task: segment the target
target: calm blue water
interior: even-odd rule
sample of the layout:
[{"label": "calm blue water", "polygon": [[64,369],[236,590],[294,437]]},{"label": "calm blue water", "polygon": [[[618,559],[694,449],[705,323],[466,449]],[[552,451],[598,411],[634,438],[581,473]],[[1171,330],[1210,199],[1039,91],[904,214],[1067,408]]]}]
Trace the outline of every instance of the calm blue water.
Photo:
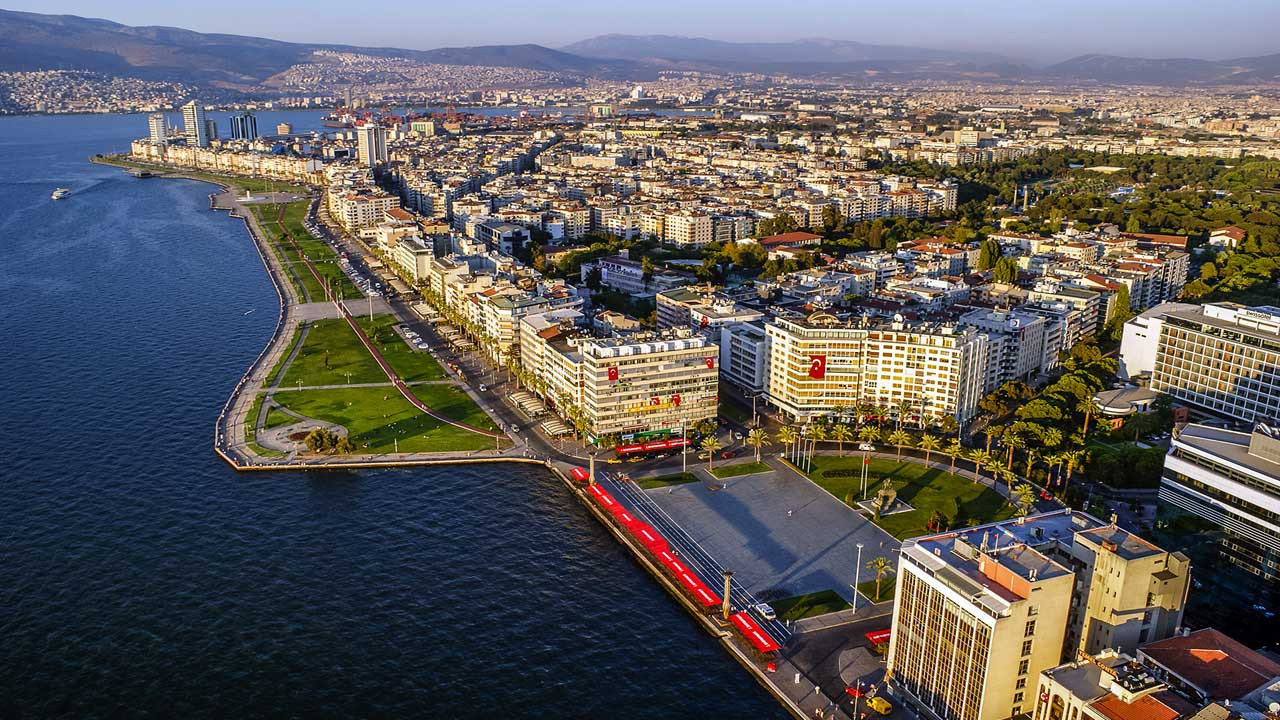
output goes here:
[{"label": "calm blue water", "polygon": [[[462,469],[313,474],[236,474],[209,450],[213,420],[234,383],[272,331],[276,298],[241,223],[207,210],[209,186],[187,181],[137,180],[84,161],[94,151],[122,149],[146,125],[143,117],[0,118],[0,399],[0,717],[782,717],[781,709],[636,567],[550,476],[533,469]],[[300,129],[318,125],[319,113],[283,115]],[[55,203],[48,198],[54,186],[72,187],[75,195]],[[274,125],[282,115],[262,112],[258,123]]]}]

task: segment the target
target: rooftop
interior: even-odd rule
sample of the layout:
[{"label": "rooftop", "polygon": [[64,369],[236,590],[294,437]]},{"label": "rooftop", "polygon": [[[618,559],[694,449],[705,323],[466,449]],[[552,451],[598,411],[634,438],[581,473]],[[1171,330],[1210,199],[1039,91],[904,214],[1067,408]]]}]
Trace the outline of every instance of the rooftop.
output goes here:
[{"label": "rooftop", "polygon": [[1177,636],[1147,644],[1139,649],[1140,654],[1201,689],[1211,698],[1216,700],[1241,698],[1280,674],[1280,665],[1213,628],[1207,628],[1182,636]]}]

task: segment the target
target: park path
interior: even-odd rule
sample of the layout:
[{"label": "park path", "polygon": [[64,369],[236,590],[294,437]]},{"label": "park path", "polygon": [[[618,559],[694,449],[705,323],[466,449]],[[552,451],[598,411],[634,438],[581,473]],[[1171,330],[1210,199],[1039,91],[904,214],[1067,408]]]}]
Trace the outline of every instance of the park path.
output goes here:
[{"label": "park path", "polygon": [[491,438],[501,438],[504,434],[487,431],[453,419],[432,409],[418,398],[373,345],[363,330],[343,303],[335,299],[331,289],[327,287],[322,277],[310,259],[302,250],[283,220],[284,206],[281,206],[278,212],[277,222],[285,236],[303,259],[307,268],[320,285],[325,288],[327,299],[332,302],[350,327],[393,385],[408,402],[422,412],[442,423]]}]

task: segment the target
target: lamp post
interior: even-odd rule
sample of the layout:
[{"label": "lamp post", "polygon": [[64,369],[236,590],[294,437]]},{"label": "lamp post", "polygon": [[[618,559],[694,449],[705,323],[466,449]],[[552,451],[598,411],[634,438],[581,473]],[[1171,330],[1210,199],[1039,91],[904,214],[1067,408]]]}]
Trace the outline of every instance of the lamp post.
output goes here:
[{"label": "lamp post", "polygon": [[681,449],[682,465],[682,475],[687,474],[687,452],[688,448],[687,433],[687,420],[682,425],[682,445]]},{"label": "lamp post", "polygon": [[860,575],[862,548],[864,547],[863,543],[857,543],[857,562],[855,568],[855,584],[854,582],[853,608],[856,612],[858,604],[858,600],[859,594],[858,587]]},{"label": "lamp post", "polygon": [[724,589],[722,604],[722,613],[724,621],[728,621],[730,616],[730,598],[732,571],[726,569],[723,571]]}]

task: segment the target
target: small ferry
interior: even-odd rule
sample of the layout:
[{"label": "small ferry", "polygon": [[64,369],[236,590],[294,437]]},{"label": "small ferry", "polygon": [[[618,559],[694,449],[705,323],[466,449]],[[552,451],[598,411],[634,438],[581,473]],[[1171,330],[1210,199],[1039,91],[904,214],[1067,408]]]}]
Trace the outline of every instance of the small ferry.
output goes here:
[{"label": "small ferry", "polygon": [[68,188],[64,188],[60,187],[55,189],[51,195],[51,199],[56,200],[64,198],[70,195],[72,191]]}]

